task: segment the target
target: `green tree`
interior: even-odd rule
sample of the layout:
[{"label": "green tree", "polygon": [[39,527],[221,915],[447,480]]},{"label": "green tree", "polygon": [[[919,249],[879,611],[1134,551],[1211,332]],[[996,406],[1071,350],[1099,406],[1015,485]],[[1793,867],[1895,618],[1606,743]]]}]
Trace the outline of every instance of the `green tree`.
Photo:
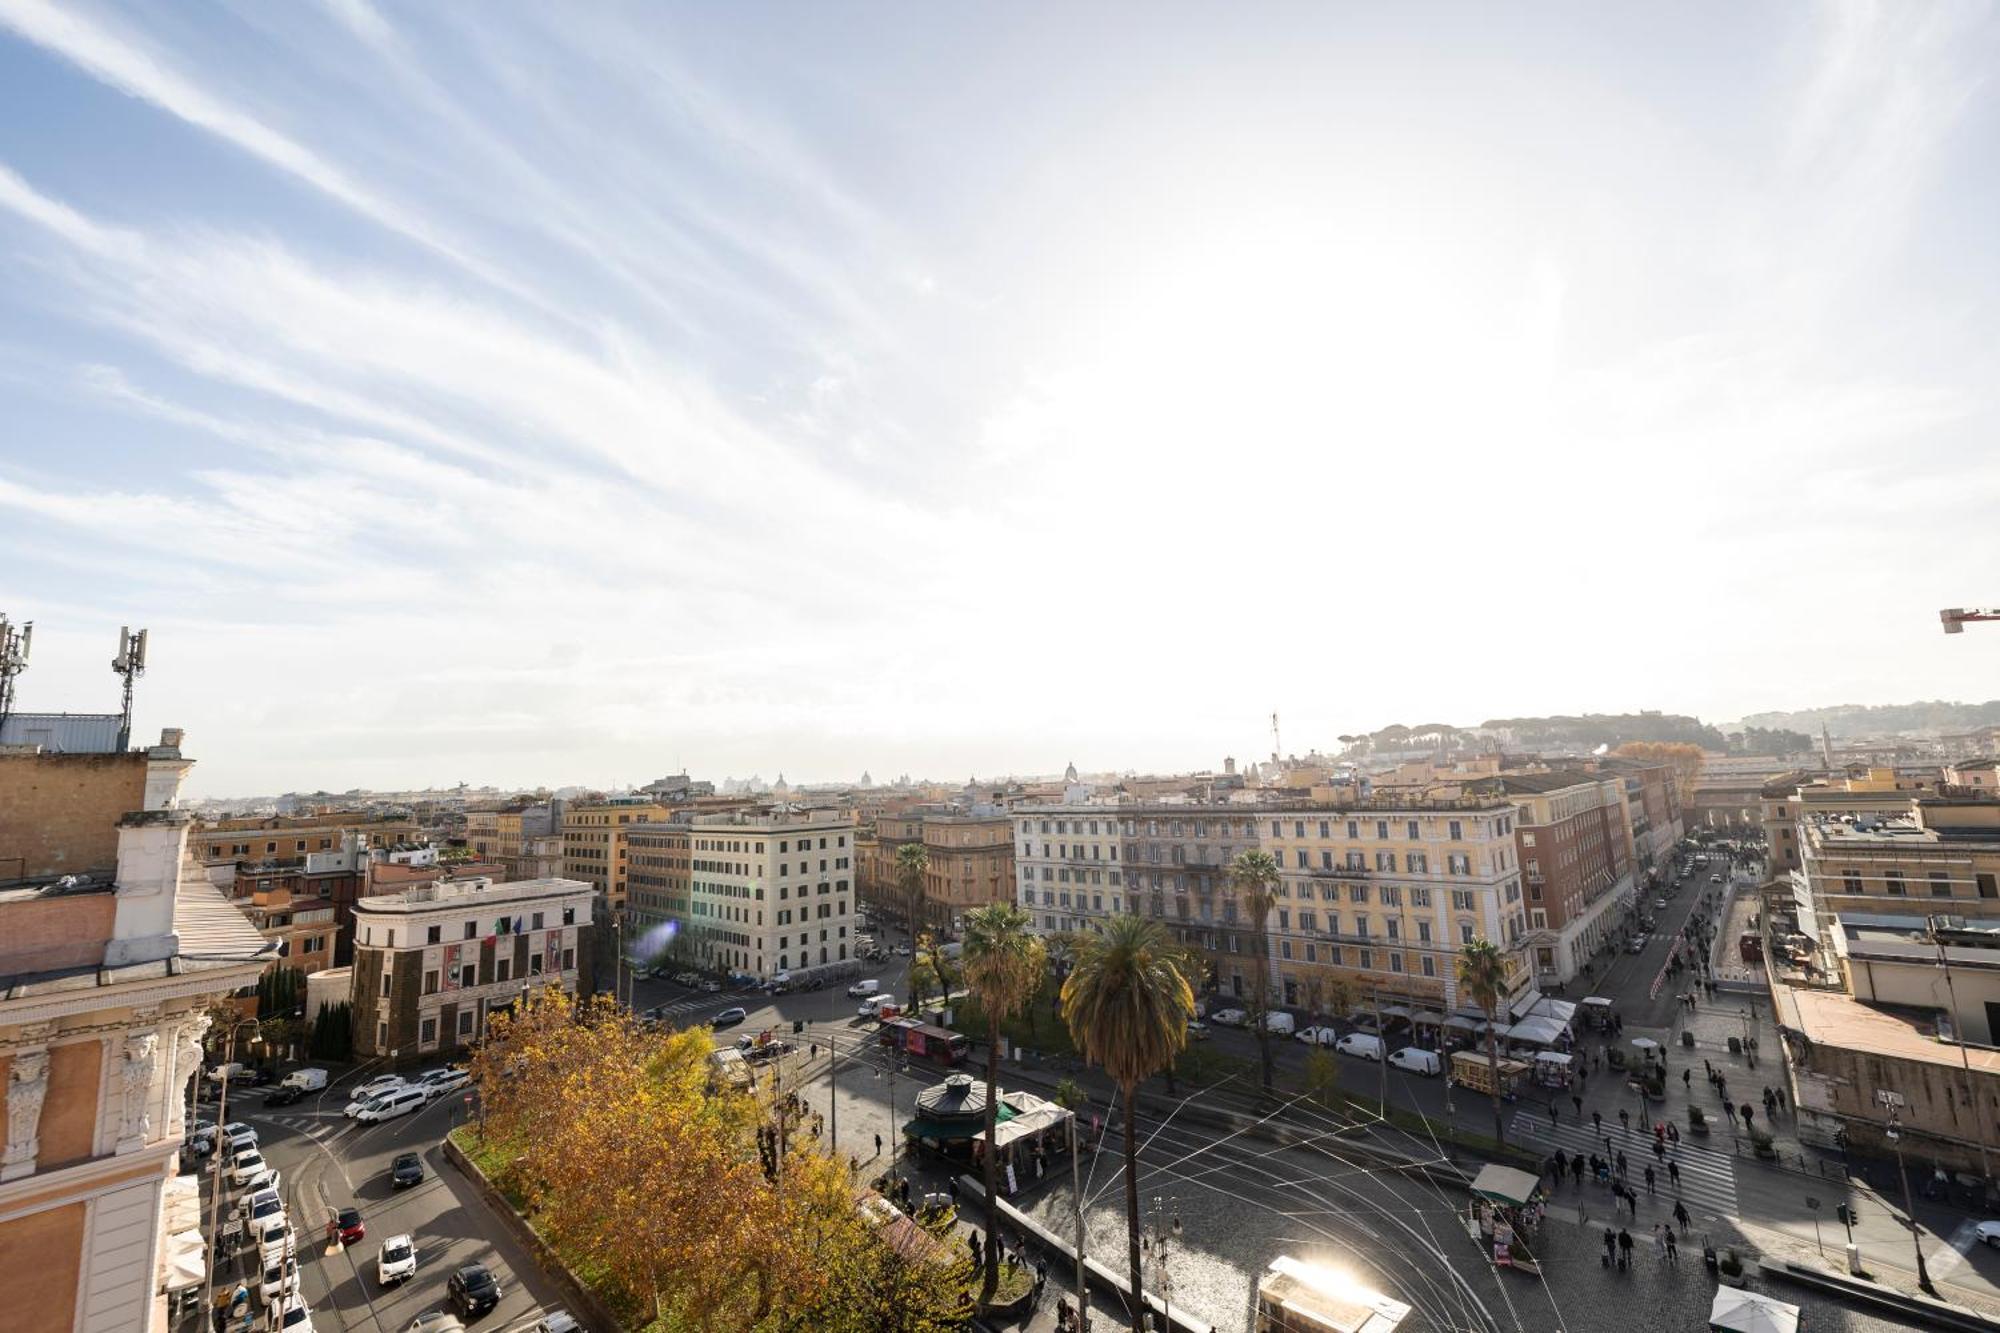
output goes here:
[{"label": "green tree", "polygon": [[[1170,1064],[1185,1043],[1194,1002],[1188,982],[1169,959],[1169,940],[1158,924],[1137,916],[1120,914],[1085,946],[1062,990],[1063,1017],[1079,1050],[1118,1084],[1123,1105],[1123,1144],[1130,1283],[1135,1298],[1141,1291],[1140,1227],[1135,1102],[1138,1083]],[[1133,1333],[1142,1333],[1143,1304],[1133,1301]]]},{"label": "green tree", "polygon": [[1253,991],[1248,1007],[1248,1015],[1258,1040],[1263,1087],[1268,1093],[1274,1084],[1274,1063],[1267,1017],[1270,1003],[1268,920],[1274,904],[1274,891],[1279,882],[1278,866],[1272,854],[1259,850],[1248,850],[1238,854],[1228,867],[1228,880],[1240,903],[1250,914],[1253,936]]},{"label": "green tree", "polygon": [[1504,957],[1493,943],[1480,936],[1464,945],[1457,961],[1457,979],[1459,984],[1486,1014],[1487,1028],[1485,1040],[1491,1075],[1489,1090],[1491,1100],[1496,1140],[1504,1144],[1505,1140],[1497,1052],[1497,1012],[1506,984],[1506,967]]},{"label": "green tree", "polygon": [[898,847],[894,860],[896,881],[907,912],[906,924],[914,943],[922,926],[925,882],[929,866],[928,852],[921,843],[907,843]]},{"label": "green tree", "polygon": [[1308,1096],[1324,1109],[1336,1109],[1336,1094],[1339,1083],[1339,1063],[1328,1050],[1315,1043],[1305,1061],[1305,1088]]},{"label": "green tree", "polygon": [[[989,1236],[998,1233],[997,1182],[998,1154],[993,1149],[997,1133],[999,1037],[1001,1020],[1033,1001],[1047,967],[1042,943],[1030,933],[1031,917],[1011,902],[999,902],[977,908],[966,915],[961,967],[968,987],[977,999],[986,1020],[988,1045],[986,1065],[985,1109],[987,1150],[983,1155],[983,1173],[987,1204]],[[986,1246],[980,1301],[990,1304],[998,1283],[998,1246]]]}]

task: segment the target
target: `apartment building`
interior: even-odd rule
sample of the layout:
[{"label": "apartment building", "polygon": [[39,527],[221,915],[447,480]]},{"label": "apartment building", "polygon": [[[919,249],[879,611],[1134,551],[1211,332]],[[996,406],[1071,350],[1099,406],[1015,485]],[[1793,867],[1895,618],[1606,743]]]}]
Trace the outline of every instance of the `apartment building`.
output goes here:
[{"label": "apartment building", "polygon": [[689,902],[684,934],[695,956],[707,966],[741,972],[765,981],[779,973],[853,961],[856,906],[853,817],[846,811],[781,809],[697,816],[689,823]]},{"label": "apartment building", "polygon": [[419,884],[398,892],[365,898],[355,904],[355,956],[351,981],[356,1056],[405,1062],[452,1055],[483,1037],[490,1014],[510,1006],[531,987],[554,984],[573,994],[591,991],[594,890],[590,884],[562,878],[501,883],[482,878]]},{"label": "apartment building", "polygon": [[1519,809],[1514,835],[1527,910],[1527,946],[1537,986],[1564,985],[1578,974],[1636,898],[1633,841],[1626,828],[1629,806],[1624,776],[1572,770],[1541,773],[1502,774],[1471,785],[1470,790],[1511,800]]},{"label": "apartment building", "polygon": [[[668,921],[687,923],[691,912],[691,826],[684,821],[636,826],[627,831],[628,867],[627,902],[635,934],[642,935]],[[684,955],[685,949],[677,946],[676,956]],[[677,935],[675,945],[683,945]]]},{"label": "apartment building", "polygon": [[1796,770],[1772,779],[1759,791],[1760,818],[1773,878],[1803,868],[1802,841],[1805,825],[1826,818],[1860,820],[1864,822],[1893,819],[1908,813],[1912,797],[1937,792],[1935,779],[1898,773],[1894,768],[1875,768],[1824,776]]},{"label": "apartment building", "polygon": [[1799,823],[1802,866],[1792,877],[1802,906],[1811,907],[1803,926],[1811,935],[1850,914],[1950,914],[1971,918],[2000,918],[2000,796],[1913,796],[1904,794],[1901,812],[1890,816],[1807,808]]},{"label": "apartment building", "polygon": [[188,1084],[201,1070],[209,1005],[255,982],[272,949],[207,879],[190,843],[191,817],[176,806],[190,760],[181,754],[181,732],[169,729],[155,746],[130,751],[109,738],[97,750],[73,729],[61,754],[22,744],[0,747],[0,1085],[6,1104],[4,1155],[0,1155],[0,1249],[7,1281],[6,1327],[122,1333],[169,1328],[169,1294],[199,1284],[207,1262],[200,1231],[169,1222],[187,1212],[187,1191],[177,1176]]},{"label": "apartment building", "polygon": [[412,820],[401,816],[376,816],[356,811],[338,811],[306,816],[278,816],[214,820],[198,826],[194,838],[200,858],[213,869],[233,865],[241,873],[259,866],[275,867],[302,866],[311,853],[340,849],[351,833],[363,848],[381,850],[427,841],[424,831]]},{"label": "apartment building", "polygon": [[625,835],[633,826],[666,821],[672,817],[672,810],[647,798],[616,797],[596,802],[566,804],[561,819],[564,876],[591,884],[613,912],[625,909],[628,891],[627,876],[630,861]]},{"label": "apartment building", "polygon": [[2000,760],[1991,757],[1965,760],[1948,765],[1944,770],[1944,780],[1948,785],[1987,794],[2000,794]]},{"label": "apartment building", "polygon": [[562,819],[564,802],[557,801],[528,805],[514,805],[495,809],[466,811],[463,835],[469,851],[479,860],[497,864],[501,881],[556,877],[562,874],[564,846]]},{"label": "apartment building", "polygon": [[1617,776],[1623,783],[1631,855],[1639,888],[1646,889],[1666,881],[1677,846],[1685,834],[1677,773],[1671,765],[1609,755],[1596,760],[1592,766],[1600,773]]},{"label": "apartment building", "polygon": [[927,806],[877,817],[870,834],[859,839],[857,851],[865,900],[900,918],[911,910],[898,881],[896,862],[902,846],[917,845],[924,847],[928,864],[918,909],[918,930],[954,930],[966,912],[977,906],[1012,899],[1014,876],[1014,821],[1006,811],[982,804],[969,809],[961,806]]},{"label": "apartment building", "polygon": [[333,900],[323,897],[294,898],[288,886],[253,889],[247,899],[233,900],[259,934],[273,946],[274,956],[269,966],[295,968],[308,975],[335,966],[337,926],[337,913]]},{"label": "apartment building", "polygon": [[1455,961],[1462,943],[1481,936],[1497,942],[1510,957],[1512,994],[1527,987],[1526,918],[1515,838],[1516,805],[1503,798],[1398,796],[1328,804],[1116,804],[1043,807],[1014,812],[1018,898],[1042,932],[1097,930],[1114,914],[1131,911],[1161,920],[1179,940],[1206,951],[1217,988],[1240,997],[1253,985],[1257,948],[1249,913],[1229,884],[1228,868],[1240,851],[1260,849],[1271,853],[1282,871],[1266,933],[1274,1001],[1317,1010],[1340,987],[1437,1005],[1456,1003]]}]

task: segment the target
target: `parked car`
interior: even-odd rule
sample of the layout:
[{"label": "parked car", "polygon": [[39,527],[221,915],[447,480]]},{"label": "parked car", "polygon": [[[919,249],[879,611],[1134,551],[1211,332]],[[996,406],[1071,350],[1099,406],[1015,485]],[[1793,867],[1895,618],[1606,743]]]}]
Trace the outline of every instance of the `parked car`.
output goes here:
[{"label": "parked car", "polygon": [[1383,1042],[1380,1037],[1368,1033],[1354,1032],[1339,1039],[1335,1044],[1335,1048],[1342,1053],[1368,1060],[1379,1061],[1384,1058]]},{"label": "parked car", "polygon": [[1635,955],[1643,952],[1649,940],[1649,936],[1641,934],[1634,937],[1627,946],[1627,952]]},{"label": "parked car", "polygon": [[257,1193],[269,1192],[275,1195],[282,1188],[281,1172],[275,1168],[267,1167],[243,1183],[243,1189],[248,1192],[253,1199]]},{"label": "parked car", "polygon": [[492,1309],[498,1304],[502,1293],[501,1284],[484,1265],[472,1264],[461,1267],[453,1273],[447,1284],[448,1295],[453,1305],[462,1316],[475,1317]]},{"label": "parked car", "polygon": [[409,1326],[408,1333],[465,1333],[465,1326],[456,1314],[446,1311],[432,1311],[417,1316]]},{"label": "parked car", "polygon": [[248,1227],[253,1233],[273,1220],[282,1220],[284,1216],[282,1198],[277,1187],[273,1186],[259,1190],[246,1196],[241,1206],[241,1210],[247,1220]]},{"label": "parked car", "polygon": [[911,946],[907,943],[899,943],[894,947],[894,952],[897,956],[908,957],[912,955],[912,951]]},{"label": "parked car", "polygon": [[301,1295],[295,1293],[286,1299],[284,1304],[273,1311],[268,1326],[272,1333],[315,1333],[310,1309]]},{"label": "parked car", "polygon": [[279,1107],[293,1104],[307,1095],[306,1090],[296,1085],[281,1084],[266,1095],[264,1104],[268,1107]]},{"label": "parked car", "polygon": [[211,1123],[205,1128],[198,1128],[190,1133],[184,1145],[184,1151],[196,1158],[206,1157],[215,1151],[218,1140],[216,1127]]},{"label": "parked car", "polygon": [[1189,1041],[1205,1041],[1210,1039],[1210,1032],[1207,1026],[1202,1020],[1190,1017],[1187,1021],[1187,1037]]},{"label": "parked car", "polygon": [[713,1028],[720,1028],[730,1026],[744,1021],[747,1017],[746,1010],[741,1007],[730,1007],[715,1014],[710,1021]]},{"label": "parked car", "polygon": [[1710,882],[1716,884],[1722,884],[1724,877],[1722,873],[1718,872],[1710,874]]},{"label": "parked car", "polygon": [[1667,897],[1659,896],[1655,900],[1655,905],[1656,909],[1665,909],[1668,905]]},{"label": "parked car", "polygon": [[421,1156],[415,1152],[405,1152],[397,1156],[392,1163],[391,1173],[392,1189],[421,1183],[425,1178],[425,1171]]},{"label": "parked car", "polygon": [[1426,1076],[1438,1076],[1442,1070],[1442,1057],[1438,1052],[1416,1047],[1403,1047],[1390,1054],[1389,1063],[1399,1069]]},{"label": "parked car", "polygon": [[260,1262],[266,1267],[277,1257],[290,1253],[296,1253],[298,1249],[296,1235],[288,1220],[280,1213],[275,1218],[262,1224],[262,1230],[252,1233],[257,1236]]},{"label": "parked car", "polygon": [[238,1084],[247,1070],[247,1066],[240,1062],[228,1062],[210,1068],[205,1075],[209,1082],[219,1085],[225,1078],[232,1084]]},{"label": "parked car", "polygon": [[428,1071],[418,1083],[432,1100],[470,1084],[470,1076],[467,1070],[455,1067],[447,1067],[443,1069]]},{"label": "parked car", "polygon": [[1339,1039],[1338,1029],[1331,1026],[1309,1026],[1299,1030],[1293,1034],[1295,1040],[1318,1046],[1330,1046],[1336,1044]]},{"label": "parked car", "polygon": [[322,1090],[327,1086],[328,1074],[324,1068],[311,1067],[295,1070],[286,1076],[281,1086],[297,1088],[303,1092],[313,1092]]},{"label": "parked car", "polygon": [[1209,1021],[1220,1026],[1241,1027],[1247,1023],[1247,1014],[1243,1009],[1226,1008],[1217,1011],[1211,1016]]},{"label": "parked car", "polygon": [[2000,1248],[2000,1221],[1985,1221],[1978,1224],[1975,1229],[1975,1238],[1978,1242],[1994,1248]]},{"label": "parked car", "polygon": [[282,1256],[264,1268],[258,1289],[260,1300],[264,1305],[269,1306],[288,1296],[295,1294],[299,1289],[299,1270],[296,1256]]},{"label": "parked car", "polygon": [[242,1151],[231,1160],[230,1175],[232,1184],[239,1188],[244,1187],[251,1180],[266,1170],[268,1165],[262,1155],[254,1147]]},{"label": "parked car", "polygon": [[391,1237],[384,1241],[378,1256],[378,1281],[383,1285],[406,1280],[415,1276],[417,1271],[417,1259],[412,1237],[406,1234]]},{"label": "parked car", "polygon": [[720,983],[711,979],[700,982],[700,989],[706,993],[719,993],[722,988]]},{"label": "parked car", "polygon": [[532,1326],[530,1333],[584,1333],[583,1326],[566,1311],[558,1310],[546,1314]]},{"label": "parked car", "polygon": [[358,1209],[351,1207],[340,1209],[332,1228],[343,1245],[354,1244],[365,1238],[366,1230],[364,1221]]},{"label": "parked car", "polygon": [[847,988],[847,995],[857,998],[872,996],[879,992],[880,988],[879,980],[873,979],[866,979],[855,982]]},{"label": "parked car", "polygon": [[1267,1031],[1275,1035],[1293,1035],[1295,1027],[1295,1020],[1289,1012],[1273,1010],[1264,1015],[1264,1024]]},{"label": "parked car", "polygon": [[378,1075],[352,1089],[351,1098],[362,1100],[405,1085],[406,1081],[402,1076],[393,1074]]}]

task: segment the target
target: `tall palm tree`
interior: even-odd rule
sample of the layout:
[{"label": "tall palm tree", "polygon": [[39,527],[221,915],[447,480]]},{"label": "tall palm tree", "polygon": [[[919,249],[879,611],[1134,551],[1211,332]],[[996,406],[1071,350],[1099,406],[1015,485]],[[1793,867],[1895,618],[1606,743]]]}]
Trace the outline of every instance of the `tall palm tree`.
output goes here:
[{"label": "tall palm tree", "polygon": [[1280,881],[1278,864],[1270,853],[1259,850],[1246,850],[1235,857],[1228,869],[1228,879],[1240,902],[1249,911],[1255,936],[1253,955],[1254,990],[1247,1011],[1258,1040],[1263,1086],[1267,1092],[1273,1088],[1274,1065],[1267,1019],[1270,992],[1268,921],[1274,902],[1273,892]]},{"label": "tall palm tree", "polygon": [[[1030,933],[1031,916],[1010,902],[996,902],[972,910],[966,915],[960,968],[986,1019],[988,1048],[985,1077],[986,1150],[982,1159],[989,1235],[997,1235],[997,1201],[998,1155],[996,1151],[998,1046],[1001,1020],[1032,1002],[1048,970],[1042,942]],[[998,1245],[986,1245],[980,1302],[989,1304],[998,1286]]]},{"label": "tall palm tree", "polygon": [[1160,925],[1135,915],[1118,915],[1104,931],[1086,941],[1061,993],[1063,1016],[1077,1047],[1088,1060],[1102,1067],[1119,1086],[1123,1108],[1123,1146],[1133,1331],[1141,1333],[1143,1321],[1135,1100],[1137,1085],[1171,1063],[1186,1041],[1194,1001],[1189,984],[1171,960],[1172,944]]},{"label": "tall palm tree", "polygon": [[894,861],[896,881],[907,913],[906,925],[909,932],[913,950],[921,924],[925,881],[929,865],[928,850],[920,843],[907,843],[897,848]]},{"label": "tall palm tree", "polygon": [[1497,1063],[1497,1009],[1506,985],[1506,967],[1503,955],[1492,942],[1481,936],[1464,945],[1458,958],[1456,970],[1458,985],[1484,1010],[1487,1019],[1486,1048],[1492,1077],[1489,1089],[1492,1106],[1496,1140],[1504,1144],[1504,1126]]}]

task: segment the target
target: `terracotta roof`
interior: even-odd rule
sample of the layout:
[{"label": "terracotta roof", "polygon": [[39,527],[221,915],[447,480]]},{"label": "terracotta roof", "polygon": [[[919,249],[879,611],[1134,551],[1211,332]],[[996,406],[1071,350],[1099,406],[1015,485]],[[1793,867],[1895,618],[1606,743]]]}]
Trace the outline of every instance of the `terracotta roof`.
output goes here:
[{"label": "terracotta roof", "polygon": [[[1861,1002],[1843,993],[1778,987],[1779,1017],[1784,1026],[1800,1031],[1812,1042],[1845,1049],[1856,1049],[1890,1058],[1934,1063],[1957,1068],[1961,1063],[1961,1047],[1940,1041],[1916,1019]],[[2000,1051],[1969,1045],[1963,1052],[1971,1066],[1991,1075],[2000,1075]]]}]

